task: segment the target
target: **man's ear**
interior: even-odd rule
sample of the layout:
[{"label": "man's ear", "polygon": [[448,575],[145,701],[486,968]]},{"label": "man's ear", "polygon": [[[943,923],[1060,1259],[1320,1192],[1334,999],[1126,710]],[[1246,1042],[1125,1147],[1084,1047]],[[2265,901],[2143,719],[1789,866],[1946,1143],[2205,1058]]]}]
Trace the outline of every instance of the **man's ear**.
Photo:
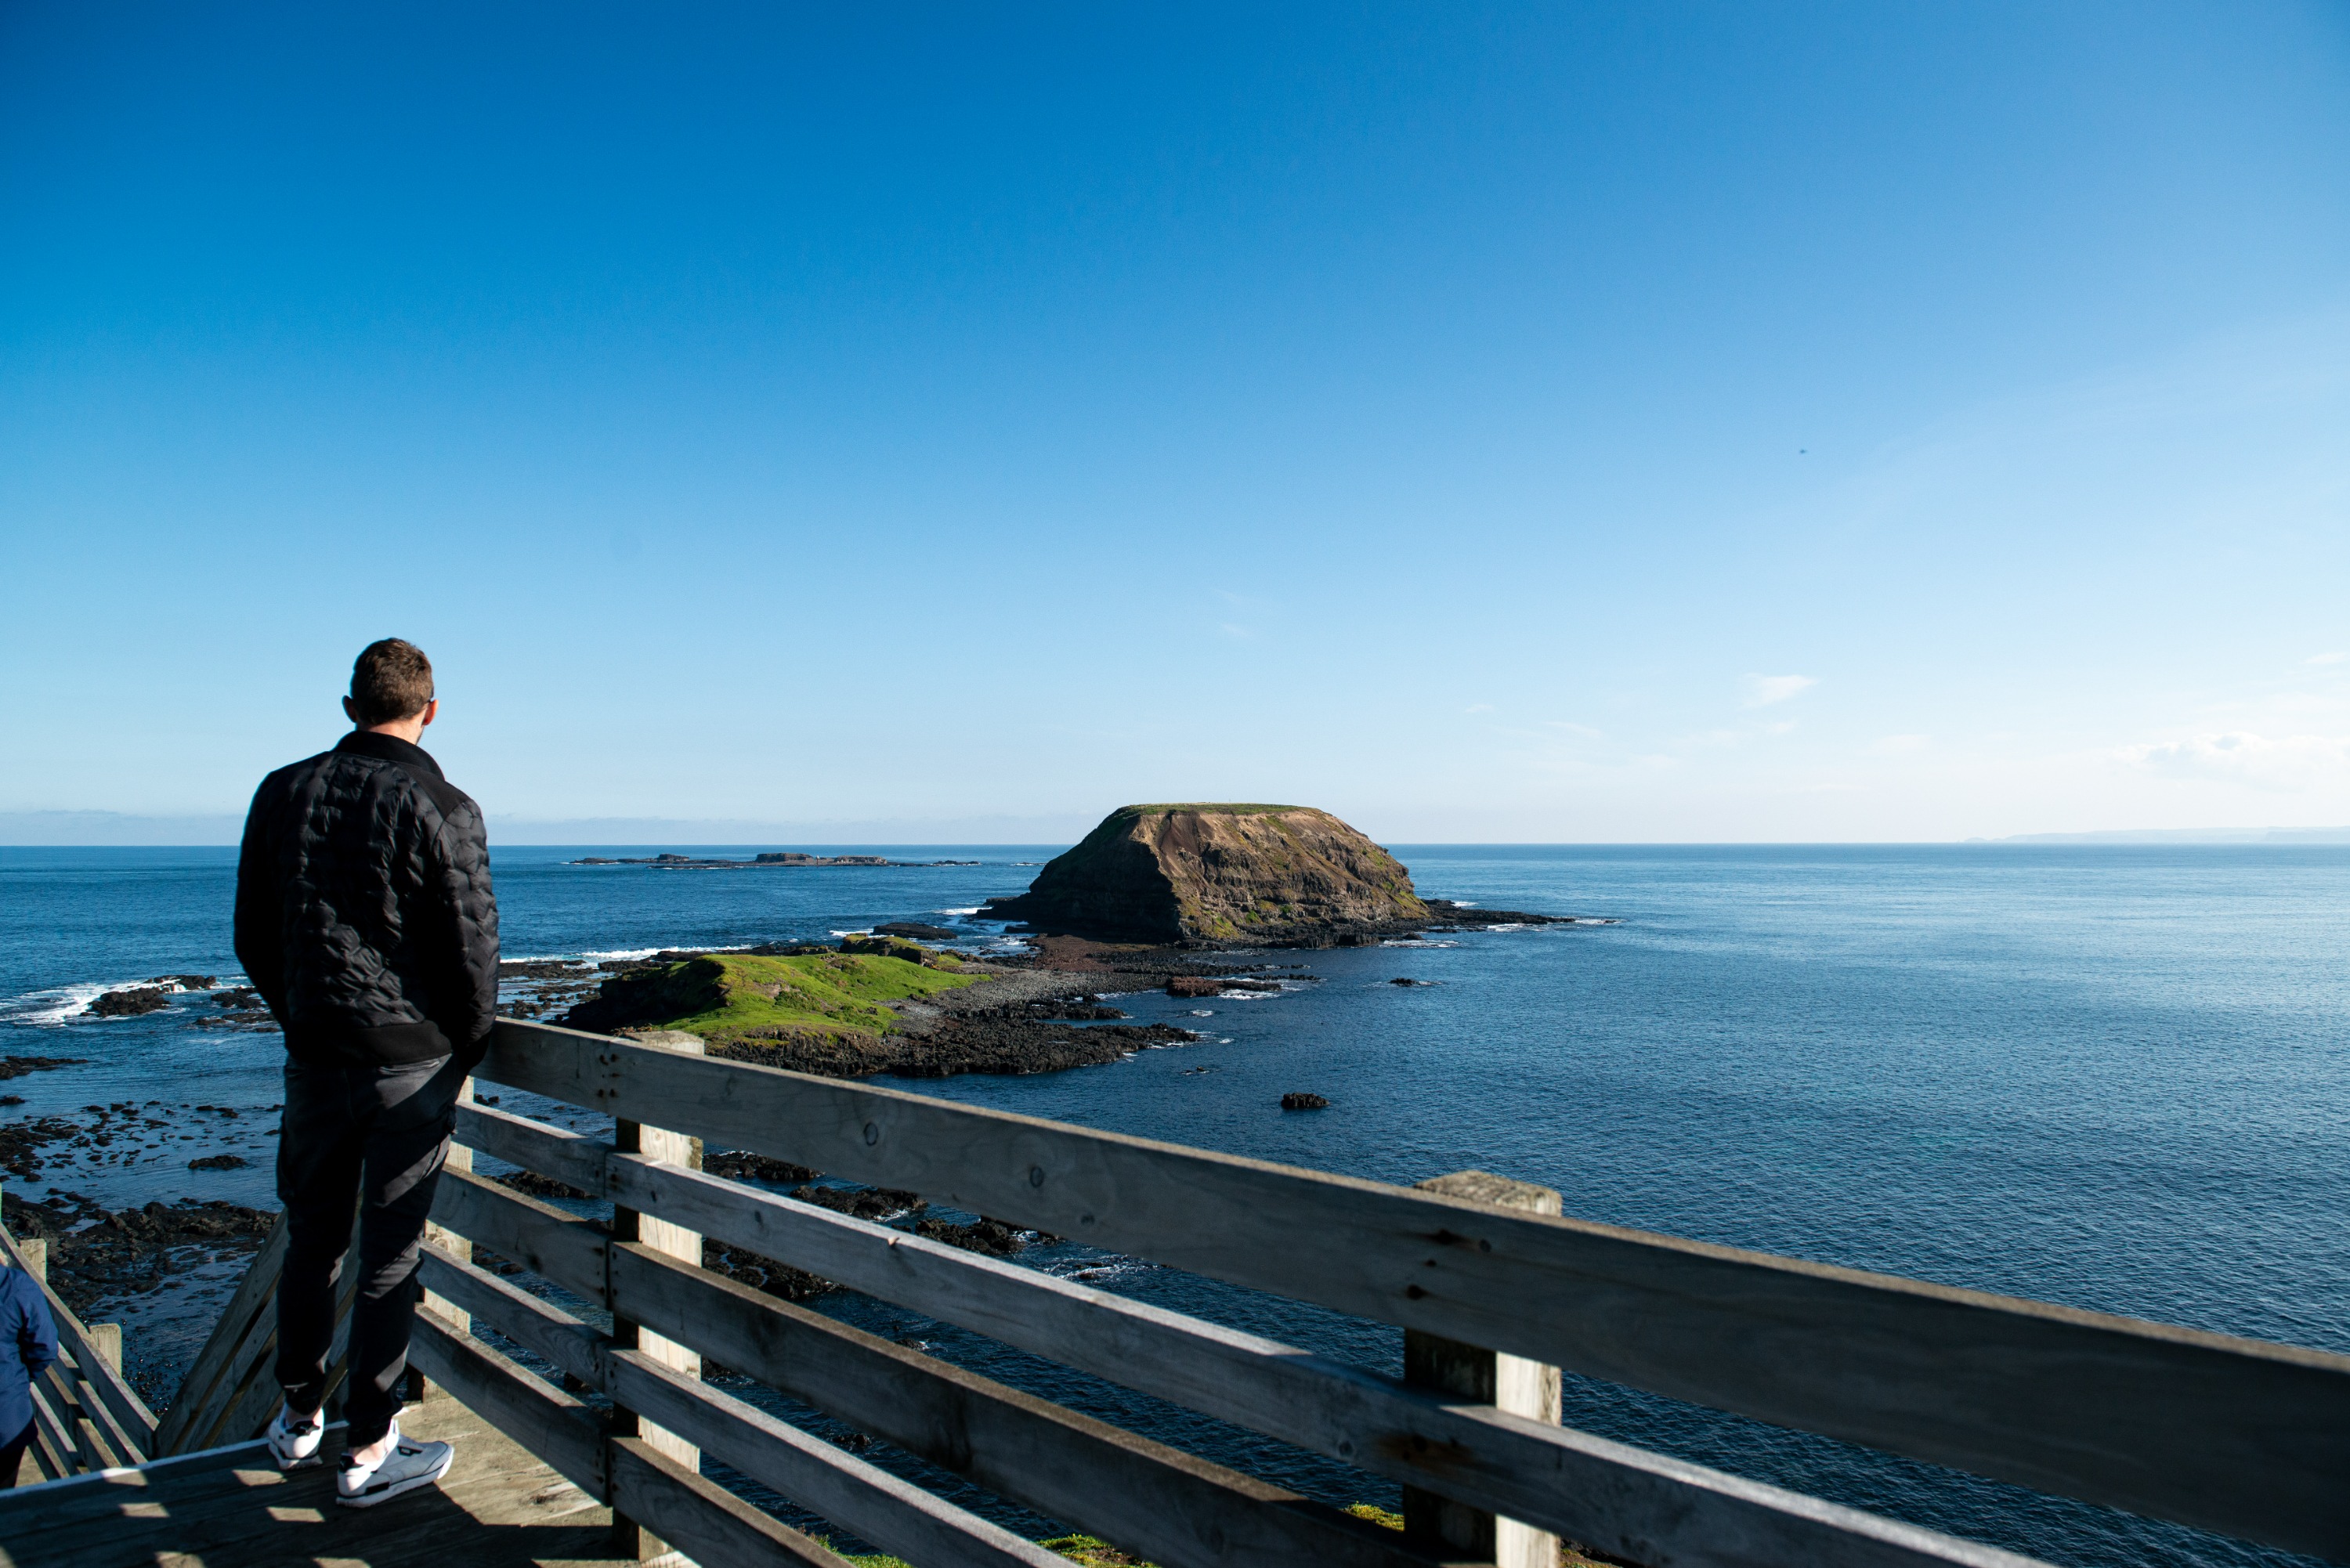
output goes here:
[{"label": "man's ear", "polygon": [[437,697],[429,701],[421,712],[419,721],[420,726],[430,726],[437,717],[438,706]]},{"label": "man's ear", "polygon": [[354,703],[351,698],[345,696],[341,701],[343,711],[356,727],[359,723],[359,716]]}]

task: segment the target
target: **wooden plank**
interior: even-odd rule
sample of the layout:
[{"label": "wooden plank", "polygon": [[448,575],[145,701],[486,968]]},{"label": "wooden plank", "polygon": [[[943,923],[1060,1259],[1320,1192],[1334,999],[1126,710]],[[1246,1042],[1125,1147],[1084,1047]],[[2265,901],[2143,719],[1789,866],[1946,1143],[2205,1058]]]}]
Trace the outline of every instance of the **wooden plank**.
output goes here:
[{"label": "wooden plank", "polygon": [[[238,1430],[253,1407],[283,1397],[275,1379],[274,1361],[276,1345],[276,1288],[282,1276],[285,1250],[282,1243],[276,1254],[276,1267],[256,1282],[268,1252],[257,1257],[240,1286],[255,1284],[256,1303],[226,1360],[199,1404],[190,1408],[179,1425],[173,1451],[199,1449],[248,1439],[275,1412],[274,1406],[263,1409],[253,1430]],[[338,1324],[345,1324],[359,1283],[356,1265],[344,1269],[336,1292]],[[347,1250],[357,1247],[359,1220],[356,1216]]]},{"label": "wooden plank", "polygon": [[466,1171],[444,1171],[435,1195],[432,1217],[457,1233],[533,1272],[558,1281],[593,1300],[603,1300],[605,1238],[594,1223]]},{"label": "wooden plank", "polygon": [[[614,1243],[637,1243],[699,1268],[702,1258],[702,1237],[660,1217],[646,1217],[624,1205],[616,1205],[610,1222]],[[687,1135],[622,1117],[615,1121],[614,1142],[617,1148],[687,1168],[701,1168],[701,1141]],[[646,1329],[616,1312],[611,1331],[615,1345],[640,1350],[652,1359],[699,1380],[702,1358],[691,1347]],[[646,1420],[623,1404],[615,1407],[611,1420],[615,1436],[639,1438],[687,1473],[699,1474],[701,1454],[685,1438]],[[638,1530],[633,1544],[640,1561],[651,1562],[669,1554],[669,1544],[648,1533],[622,1510],[616,1510],[616,1539],[624,1546],[631,1544],[628,1532]],[[701,1038],[679,1032],[660,1032],[644,1042],[660,1049],[697,1055],[704,1054]]]},{"label": "wooden plank", "polygon": [[[104,1398],[106,1384],[77,1365],[68,1371],[63,1359],[50,1369],[64,1377],[80,1413],[79,1418],[92,1427],[95,1438],[102,1447],[105,1457],[95,1462],[95,1468],[138,1464],[149,1457],[108,1406]],[[99,1363],[100,1370],[110,1370]]]},{"label": "wooden plank", "polygon": [[[426,1242],[441,1245],[450,1251],[471,1255],[464,1237],[429,1219],[422,1237]],[[442,1170],[472,1171],[473,1150],[454,1138],[445,1152]],[[421,1300],[425,1307],[440,1314],[462,1331],[466,1327],[460,1312],[452,1303],[436,1299],[428,1291]],[[473,1079],[469,1076],[462,1081],[453,1100],[454,1110],[461,1111],[473,1099]],[[421,1381],[421,1376],[411,1369],[408,1379],[414,1393],[421,1397],[430,1391]]]},{"label": "wooden plank", "polygon": [[[277,1346],[276,1297],[273,1291],[223,1377],[216,1384],[207,1409],[197,1413],[186,1428],[182,1440],[192,1447],[210,1447],[242,1441],[260,1434],[283,1403],[283,1392],[274,1369]],[[335,1327],[329,1348],[326,1399],[330,1406],[341,1377],[353,1307],[360,1279],[358,1253],[361,1216],[355,1216],[335,1294]]]},{"label": "wooden plank", "polygon": [[0,1253],[10,1264],[32,1274],[40,1283],[57,1329],[61,1347],[79,1381],[88,1386],[105,1434],[117,1449],[142,1459],[151,1449],[157,1419],[120,1373],[120,1329],[114,1325],[110,1339],[86,1326],[48,1284],[46,1276],[46,1242],[40,1244],[42,1268],[35,1269],[26,1243],[0,1230]]},{"label": "wooden plank", "polygon": [[592,1328],[507,1281],[442,1251],[427,1251],[424,1264],[433,1286],[493,1328],[629,1407],[655,1419],[733,1468],[839,1526],[927,1568],[1066,1568],[1065,1559],[740,1400],[629,1350],[619,1350]]},{"label": "wooden plank", "polygon": [[1459,1199],[723,1060],[681,1057],[611,1038],[504,1020],[482,1075],[578,1105],[640,1118],[855,1179],[913,1189],[962,1207],[1208,1275],[1574,1369],[1583,1374],[2037,1488],[2320,1555],[2350,1555],[2350,1356],[2154,1324],[1565,1219],[1504,1213]]},{"label": "wooden plank", "polygon": [[728,1243],[1206,1414],[1637,1561],[1705,1563],[1766,1561],[1736,1554],[1766,1541],[1784,1549],[1781,1560],[1859,1565],[2026,1561],[1972,1545],[1577,1433],[1427,1395],[1399,1381],[1262,1338],[707,1175],[615,1154],[608,1168],[611,1189],[649,1211],[668,1212]]},{"label": "wooden plank", "polygon": [[428,1242],[421,1254],[421,1274],[431,1290],[571,1376],[600,1388],[606,1380],[603,1362],[609,1346],[608,1338],[555,1305],[492,1273]]},{"label": "wooden plank", "polygon": [[1055,1519],[1079,1526],[1168,1568],[1316,1563],[1369,1568],[1422,1568],[1432,1560],[1406,1547],[1399,1532],[1379,1529],[1288,1491],[1056,1406],[634,1244],[611,1249],[613,1308],[847,1422]]},{"label": "wooden plank", "polygon": [[488,1345],[456,1330],[448,1321],[420,1306],[416,1314],[411,1357],[434,1380],[526,1450],[591,1496],[604,1501],[608,1497],[603,1423],[581,1402],[549,1385]]},{"label": "wooden plank", "polygon": [[[1559,1368],[1419,1330],[1404,1331],[1405,1382],[1461,1404],[1491,1406],[1502,1412],[1555,1427],[1561,1421],[1561,1381]],[[1556,1535],[1534,1524],[1454,1500],[1435,1490],[1409,1485],[1403,1489],[1402,1511],[1407,1533],[1431,1550],[1464,1559],[1495,1563],[1497,1568],[1555,1568],[1560,1552]],[[1524,1212],[1556,1215],[1562,1211],[1561,1195],[1554,1189],[1476,1171],[1463,1171],[1418,1183],[1418,1189]]]},{"label": "wooden plank", "polygon": [[92,1471],[121,1466],[127,1459],[93,1417],[88,1399],[73,1368],[62,1360],[45,1366],[40,1380],[50,1398],[78,1469]]},{"label": "wooden plank", "polygon": [[704,1568],[767,1568],[778,1563],[802,1563],[810,1568],[855,1568],[845,1558],[681,1465],[642,1438],[622,1438],[611,1441],[614,1511],[639,1520]]},{"label": "wooden plank", "polygon": [[273,1301],[287,1243],[287,1223],[281,1211],[172,1401],[157,1424],[153,1451],[160,1456],[182,1452],[190,1418],[204,1405],[215,1383],[255,1325],[256,1314]]},{"label": "wooden plank", "polygon": [[697,1443],[731,1467],[885,1551],[931,1568],[1066,1568],[1066,1560],[720,1390],[695,1384],[639,1351],[616,1350],[611,1356],[612,1396]]},{"label": "wooden plank", "polygon": [[476,1103],[459,1106],[456,1118],[456,1137],[460,1142],[499,1159],[570,1184],[596,1197],[603,1197],[603,1159],[612,1146],[589,1137]]}]

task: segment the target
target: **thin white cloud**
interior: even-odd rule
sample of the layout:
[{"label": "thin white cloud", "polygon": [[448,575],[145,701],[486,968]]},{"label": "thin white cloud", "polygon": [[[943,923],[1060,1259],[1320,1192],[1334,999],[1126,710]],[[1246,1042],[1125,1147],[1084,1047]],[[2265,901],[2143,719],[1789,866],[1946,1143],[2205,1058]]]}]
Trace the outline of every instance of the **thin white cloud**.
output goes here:
[{"label": "thin white cloud", "polygon": [[2127,762],[2166,776],[2187,779],[2215,779],[2269,787],[2290,787],[2308,783],[2316,775],[2350,772],[2350,736],[2298,735],[2274,739],[2241,731],[2203,734],[2124,748],[2118,754]]},{"label": "thin white cloud", "polygon": [[1907,733],[1887,735],[1871,743],[1867,750],[1879,754],[1900,754],[1912,753],[1924,750],[1929,742],[1929,736],[1924,734]]},{"label": "thin white cloud", "polygon": [[2330,651],[2317,654],[2310,657],[2303,661],[2306,665],[2320,666],[2337,664],[2350,659],[2350,651]]},{"label": "thin white cloud", "polygon": [[1471,714],[1494,711],[1494,705],[1487,702],[1473,703],[1463,711]]},{"label": "thin white cloud", "polygon": [[1815,678],[1801,675],[1772,675],[1748,674],[1742,678],[1741,685],[1744,694],[1742,706],[1748,709],[1760,708],[1788,701],[1818,683]]}]

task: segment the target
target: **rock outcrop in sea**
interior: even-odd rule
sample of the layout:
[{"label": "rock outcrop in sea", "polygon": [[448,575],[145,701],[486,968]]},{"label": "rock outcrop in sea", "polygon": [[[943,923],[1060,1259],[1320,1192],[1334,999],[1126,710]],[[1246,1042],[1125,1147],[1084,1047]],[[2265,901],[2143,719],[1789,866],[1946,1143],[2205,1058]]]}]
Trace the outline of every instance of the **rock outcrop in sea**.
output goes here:
[{"label": "rock outcrop in sea", "polygon": [[985,917],[1024,922],[1036,930],[1117,941],[1166,944],[1332,946],[1424,928],[1432,923],[1431,910],[1415,893],[1408,872],[1387,851],[1326,811],[1291,805],[1226,804],[1126,805],[1112,813],[1077,846],[1045,865],[1025,894],[989,901]]}]

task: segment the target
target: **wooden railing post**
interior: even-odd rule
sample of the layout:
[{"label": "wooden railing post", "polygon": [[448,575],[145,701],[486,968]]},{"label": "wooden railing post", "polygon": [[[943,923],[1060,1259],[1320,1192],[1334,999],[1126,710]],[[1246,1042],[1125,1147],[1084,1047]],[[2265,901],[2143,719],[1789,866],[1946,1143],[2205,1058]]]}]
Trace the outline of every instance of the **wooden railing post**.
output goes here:
[{"label": "wooden railing post", "polygon": [[16,1241],[16,1244],[26,1270],[39,1283],[47,1284],[47,1243],[45,1238],[26,1238]]},{"label": "wooden railing post", "polygon": [[[627,1207],[615,1206],[611,1234],[615,1244],[636,1243],[699,1268],[702,1262],[702,1235]],[[701,1138],[616,1117],[615,1148],[698,1170],[704,1161]],[[629,1348],[696,1379],[702,1369],[699,1352],[643,1328],[616,1314],[613,1333],[615,1348]],[[634,1411],[615,1407],[613,1431],[616,1438],[637,1438],[691,1473],[699,1473],[700,1449],[694,1444],[639,1417]],[[668,1545],[616,1510],[614,1519],[618,1550],[642,1562],[652,1562],[671,1554]],[[702,1038],[681,1031],[662,1031],[634,1036],[645,1044],[689,1054],[705,1054]]]},{"label": "wooden railing post", "polygon": [[[471,1262],[473,1256],[470,1241],[444,1226],[429,1220],[424,1232],[425,1241]],[[460,1334],[470,1334],[471,1318],[463,1309],[427,1290],[421,1296],[422,1306],[443,1316]],[[443,1168],[470,1172],[473,1168],[473,1148],[452,1141]],[[430,1383],[421,1373],[411,1369],[408,1376],[408,1397],[421,1402],[430,1392]],[[461,1085],[455,1100],[460,1106],[473,1103],[476,1081],[469,1075]],[[358,1266],[355,1256],[351,1266]]]},{"label": "wooden railing post", "polygon": [[[1561,1420],[1561,1384],[1559,1368],[1416,1330],[1405,1331],[1405,1381],[1476,1403],[1492,1405],[1506,1413],[1556,1425]],[[1408,1486],[1402,1490],[1407,1538],[1451,1560],[1495,1563],[1498,1568],[1554,1568],[1558,1557],[1557,1538],[1550,1532]],[[1562,1196],[1555,1190],[1478,1171],[1464,1171],[1417,1183],[1419,1189],[1545,1215],[1562,1214]]]}]

